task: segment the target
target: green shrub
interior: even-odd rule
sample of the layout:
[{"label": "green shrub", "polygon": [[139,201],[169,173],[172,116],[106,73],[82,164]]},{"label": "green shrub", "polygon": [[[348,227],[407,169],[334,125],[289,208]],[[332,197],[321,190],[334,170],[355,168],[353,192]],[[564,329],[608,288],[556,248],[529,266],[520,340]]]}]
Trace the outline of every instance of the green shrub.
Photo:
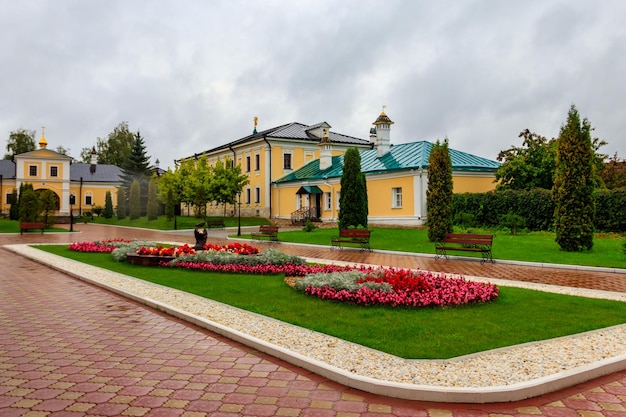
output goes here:
[{"label": "green shrub", "polygon": [[512,212],[510,212],[505,215],[501,216],[500,221],[501,226],[505,227],[509,229],[512,235],[515,235],[518,230],[526,227],[526,223],[525,219],[521,216]]},{"label": "green shrub", "polygon": [[303,231],[307,232],[311,232],[317,228],[310,220],[307,220],[307,221],[303,229]]},{"label": "green shrub", "polygon": [[465,212],[460,212],[455,214],[453,221],[455,225],[459,226],[465,229],[476,227],[477,223],[476,217],[474,214]]}]

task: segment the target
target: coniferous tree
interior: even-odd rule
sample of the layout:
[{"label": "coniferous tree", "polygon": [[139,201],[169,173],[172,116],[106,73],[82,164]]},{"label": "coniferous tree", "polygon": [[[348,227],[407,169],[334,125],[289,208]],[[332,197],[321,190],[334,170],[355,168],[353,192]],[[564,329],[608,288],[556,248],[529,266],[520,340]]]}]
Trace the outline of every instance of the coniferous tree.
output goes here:
[{"label": "coniferous tree", "polygon": [[103,213],[103,217],[108,219],[113,217],[113,209],[112,196],[110,191],[107,191],[105,195],[105,205]]},{"label": "coniferous tree", "polygon": [[366,181],[365,176],[361,170],[361,158],[357,148],[349,148],[344,155],[343,171],[341,181],[340,210],[338,218],[338,225],[339,229],[345,229],[351,227],[368,227],[368,199]]},{"label": "coniferous tree", "polygon": [[11,204],[9,212],[9,218],[12,220],[18,220],[19,218],[19,205],[18,192],[16,188],[14,188],[12,192],[11,199]]},{"label": "coniferous tree", "polygon": [[131,220],[138,219],[141,215],[141,192],[140,183],[138,180],[134,180],[130,186],[129,197],[129,216]]},{"label": "coniferous tree", "polygon": [[443,143],[437,142],[432,146],[429,157],[427,197],[427,213],[428,235],[430,241],[439,242],[444,240],[446,234],[453,231],[453,192],[452,165],[448,145],[447,137]]},{"label": "coniferous tree", "polygon": [[126,218],[127,213],[126,202],[126,193],[123,187],[118,187],[117,192],[117,201],[116,214],[118,219],[121,220],[125,218]]},{"label": "coniferous tree", "polygon": [[40,205],[40,209],[43,216],[43,221],[46,228],[50,227],[54,224],[55,218],[53,214],[57,209],[57,199],[56,195],[53,191],[49,190],[45,190],[39,195]]},{"label": "coniferous tree", "polygon": [[22,222],[31,222],[39,220],[40,208],[40,203],[37,194],[33,189],[32,184],[26,184],[24,191],[20,193],[19,206],[19,220]]},{"label": "coniferous tree", "polygon": [[148,195],[147,206],[146,211],[148,220],[156,220],[158,217],[159,208],[159,204],[157,196],[158,188],[157,181],[155,176],[150,178],[148,186]]},{"label": "coniferous tree", "polygon": [[569,110],[566,124],[561,127],[557,145],[557,153],[555,177],[552,193],[555,204],[555,223],[556,241],[564,251],[590,250],[593,246],[593,226],[595,214],[595,206],[593,198],[594,184],[594,156],[592,140],[590,133],[592,129],[587,119],[581,121],[577,110],[573,104]]},{"label": "coniferous tree", "polygon": [[146,153],[146,146],[142,137],[139,131],[134,135],[133,144],[127,157],[123,162],[122,167],[122,173],[121,177],[123,186],[130,197],[130,186],[134,180],[139,181],[141,194],[141,209],[144,214],[147,206],[148,184],[149,179],[151,176],[151,171],[149,163],[149,158]]}]

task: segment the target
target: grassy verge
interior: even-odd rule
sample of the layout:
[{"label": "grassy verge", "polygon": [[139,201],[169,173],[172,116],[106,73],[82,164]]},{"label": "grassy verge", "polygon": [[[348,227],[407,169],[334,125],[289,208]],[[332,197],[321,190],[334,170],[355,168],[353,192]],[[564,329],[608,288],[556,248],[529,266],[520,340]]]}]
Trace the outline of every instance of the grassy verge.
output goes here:
[{"label": "grassy verge", "polygon": [[[555,240],[555,233],[545,232],[536,232],[513,235],[498,232],[494,239],[492,252],[495,259],[548,263],[621,268],[626,268],[626,255],[622,246],[625,240],[623,236],[604,236],[598,235],[594,240],[593,250],[584,252],[569,252],[561,251]],[[434,244],[428,240],[427,229],[387,228],[371,227],[372,232],[370,241],[372,249],[388,250],[418,253],[435,254]],[[299,230],[279,232],[279,240],[285,242],[316,244],[330,247],[331,236],[337,235],[337,229],[320,229],[309,232]],[[472,232],[493,234],[493,231],[475,230]],[[450,254],[456,255],[473,256],[470,254],[458,252]]]},{"label": "grassy verge", "polygon": [[[101,217],[94,217],[93,223],[144,228],[158,230],[174,230],[174,220],[169,220],[164,216],[160,216],[155,220],[148,220],[147,217],[141,217],[132,221],[129,217],[119,220],[115,217],[108,219]],[[195,217],[181,216],[176,216],[176,229],[180,230],[185,229],[194,229],[195,225],[204,220]],[[263,224],[270,224],[266,218],[258,217],[241,217],[241,226],[255,226]],[[206,220],[223,220],[226,227],[238,227],[239,217],[207,217]],[[88,222],[92,222],[92,218],[88,218]]]},{"label": "grassy verge", "polygon": [[[20,233],[19,222],[20,221],[4,219],[0,219],[0,233]],[[44,233],[47,232],[68,232],[68,230],[63,228],[56,227],[46,228]],[[32,230],[24,233],[32,234],[34,233],[39,234],[42,232],[38,229],[36,230]]]},{"label": "grassy verge", "polygon": [[493,303],[452,308],[412,309],[381,307],[363,307],[320,300],[295,291],[285,284],[282,276],[221,274],[155,267],[144,267],[114,262],[109,254],[88,254],[69,251],[65,245],[46,245],[37,247],[48,252],[204,297],[334,336],[405,358],[444,359],[495,348],[567,335],[624,323],[626,319],[626,303],[577,297],[506,287],[501,288],[499,298]]}]

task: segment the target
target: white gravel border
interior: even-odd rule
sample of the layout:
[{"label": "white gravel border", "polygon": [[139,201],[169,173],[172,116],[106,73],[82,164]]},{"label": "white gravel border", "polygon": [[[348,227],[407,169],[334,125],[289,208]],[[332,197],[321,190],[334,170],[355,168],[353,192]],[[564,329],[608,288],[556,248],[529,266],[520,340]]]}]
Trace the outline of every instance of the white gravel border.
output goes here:
[{"label": "white gravel border", "polygon": [[[451,402],[486,402],[515,401],[550,392],[626,368],[626,324],[571,336],[488,351],[446,360],[407,360],[333,337],[242,310],[217,302],[53,255],[25,245],[5,245],[8,250],[67,273],[72,276],[108,289],[216,332],[346,385],[373,393],[406,399]],[[626,294],[490,279],[488,281],[501,286],[513,286],[567,294],[626,301]],[[465,277],[469,279],[487,281],[478,277]]]}]

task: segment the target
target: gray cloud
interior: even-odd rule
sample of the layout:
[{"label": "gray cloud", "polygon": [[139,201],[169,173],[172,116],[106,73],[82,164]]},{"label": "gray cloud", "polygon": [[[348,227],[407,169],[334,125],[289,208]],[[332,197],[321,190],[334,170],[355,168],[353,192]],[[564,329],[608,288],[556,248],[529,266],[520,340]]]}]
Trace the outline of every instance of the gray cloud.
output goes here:
[{"label": "gray cloud", "polygon": [[517,2],[492,0],[456,1],[281,1],[137,1],[31,0],[0,5],[0,21],[6,35],[0,48],[1,112],[0,129],[8,140],[9,131],[23,128],[39,130],[43,124],[50,147],[65,146],[76,158],[83,147],[89,147],[123,121],[143,133],[150,155],[171,167],[174,159],[216,146],[251,133],[253,116],[260,117],[260,129],[294,121],[306,123],[329,122],[335,131],[365,138],[383,104],[394,123],[392,143],[449,138],[451,147],[495,159],[499,151],[521,143],[516,135],[526,127],[547,137],[556,137],[572,103],[596,127],[595,134],[610,143],[603,152],[626,157],[626,141],[623,137],[626,60],[626,3],[618,0],[593,2],[582,0]]}]

